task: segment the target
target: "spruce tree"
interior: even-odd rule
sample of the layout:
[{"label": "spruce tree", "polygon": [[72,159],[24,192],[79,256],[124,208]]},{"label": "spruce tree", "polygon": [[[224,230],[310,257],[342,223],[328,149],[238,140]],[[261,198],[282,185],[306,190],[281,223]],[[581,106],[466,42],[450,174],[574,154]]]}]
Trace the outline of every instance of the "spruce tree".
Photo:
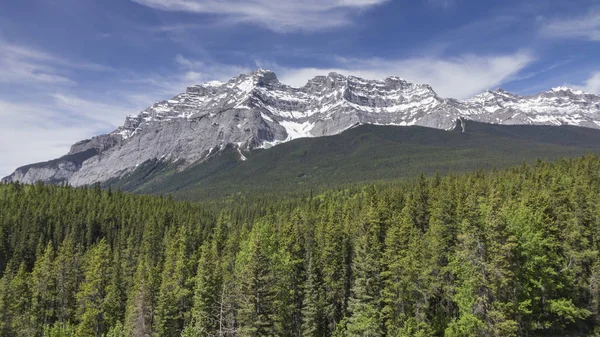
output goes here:
[{"label": "spruce tree", "polygon": [[82,278],[81,269],[81,255],[75,247],[74,242],[70,236],[63,241],[59,247],[57,255],[54,262],[54,277],[56,284],[56,315],[58,322],[65,324],[75,322],[75,315],[77,304],[76,296],[78,285]]},{"label": "spruce tree", "polygon": [[325,296],[324,292],[322,276],[321,277],[317,262],[313,252],[313,255],[308,257],[307,279],[304,291],[305,295],[303,303],[302,314],[302,336],[311,337],[320,337],[328,335],[327,327],[327,323],[325,315],[325,305],[324,300]]},{"label": "spruce tree", "polygon": [[275,281],[271,265],[269,250],[269,245],[272,244],[270,234],[266,229],[269,224],[259,224],[253,231],[243,250],[239,254],[237,264],[239,268],[236,276],[240,283],[238,316],[239,326],[239,336],[246,337],[271,336],[277,336],[275,316],[274,303],[276,297],[275,288]]},{"label": "spruce tree", "polygon": [[147,256],[140,256],[138,265],[135,273],[132,287],[128,295],[125,317],[124,328],[127,336],[138,337],[153,336],[152,330],[154,306],[153,297],[154,281],[152,263],[149,261]]},{"label": "spruce tree", "polygon": [[338,323],[346,316],[348,288],[349,286],[347,277],[350,271],[349,258],[349,243],[348,236],[344,228],[344,224],[339,220],[339,213],[335,211],[332,202],[327,202],[322,210],[322,219],[318,225],[317,240],[321,258],[323,276],[326,298],[326,313],[329,331],[335,331]]},{"label": "spruce tree", "polygon": [[11,288],[10,290],[11,279],[13,276],[11,270],[5,270],[3,275],[0,279],[0,337],[6,337],[11,336],[11,323],[13,319],[11,309],[12,297]]},{"label": "spruce tree", "polygon": [[109,288],[112,272],[111,255],[110,248],[104,238],[86,254],[84,268],[84,280],[80,287],[77,297],[79,304],[78,316],[80,322],[77,328],[77,334],[81,336],[102,336],[108,329],[106,318],[107,313],[106,300]]},{"label": "spruce tree", "polygon": [[10,324],[10,335],[18,337],[33,336],[36,334],[35,323],[31,319],[31,302],[30,275],[26,270],[25,264],[21,263],[17,272],[12,279],[9,286],[10,299],[8,304],[11,319]]},{"label": "spruce tree", "polygon": [[32,321],[36,326],[36,335],[42,335],[44,326],[54,323],[56,315],[55,311],[56,305],[56,279],[53,272],[54,266],[54,248],[49,241],[43,254],[38,259],[31,274],[32,314]]},{"label": "spruce tree", "polygon": [[218,265],[218,259],[216,249],[217,244],[212,241],[204,244],[201,249],[201,256],[198,265],[194,288],[191,326],[196,332],[198,336],[213,336],[222,334],[223,318],[223,313],[221,300],[222,289],[221,291],[222,282],[221,271]]},{"label": "spruce tree", "polygon": [[186,314],[191,306],[190,273],[190,268],[187,256],[188,256],[187,233],[184,225],[177,230],[173,230],[173,234],[168,238],[168,242],[165,246],[165,261],[162,272],[161,283],[158,294],[156,316],[156,332],[162,336],[172,336],[180,334],[187,320]]},{"label": "spruce tree", "polygon": [[351,291],[351,295],[348,310],[350,315],[347,320],[347,335],[352,337],[357,336],[364,336],[375,337],[383,335],[383,325],[381,319],[381,304],[380,293],[382,289],[381,272],[380,262],[382,249],[381,235],[381,231],[382,224],[374,202],[372,201],[361,229],[358,233],[358,237],[354,246],[355,250],[352,266],[354,281]]},{"label": "spruce tree", "polygon": [[451,262],[452,268],[456,272],[457,282],[457,287],[454,299],[458,307],[459,316],[451,322],[445,332],[447,337],[472,336],[481,336],[490,334],[485,323],[485,316],[489,308],[487,301],[488,291],[485,280],[486,259],[485,252],[485,243],[477,207],[478,197],[476,193],[472,192],[467,198],[463,210],[463,219],[460,225],[456,254]]}]

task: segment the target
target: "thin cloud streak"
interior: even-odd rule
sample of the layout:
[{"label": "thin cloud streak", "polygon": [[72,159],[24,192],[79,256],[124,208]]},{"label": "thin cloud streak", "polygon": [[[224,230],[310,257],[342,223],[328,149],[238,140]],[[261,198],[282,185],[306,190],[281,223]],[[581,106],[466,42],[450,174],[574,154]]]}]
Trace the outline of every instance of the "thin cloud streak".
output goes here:
[{"label": "thin cloud streak", "polygon": [[375,59],[351,59],[339,58],[339,66],[331,68],[289,68],[273,65],[282,82],[297,87],[304,85],[310,78],[332,72],[361,77],[368,79],[383,79],[395,74],[412,82],[431,85],[436,92],[442,96],[460,99],[466,99],[487,89],[495,87],[509,81],[536,59],[530,52],[520,51],[512,54],[489,56],[465,55],[459,57],[446,59],[438,58],[418,58],[399,60]]},{"label": "thin cloud streak", "polygon": [[65,111],[57,106],[44,102],[37,103],[13,102],[5,100],[0,100],[0,115],[3,121],[0,125],[0,154],[2,160],[0,164],[0,176],[6,176],[19,166],[60,157],[68,152],[71,145],[80,140],[92,137],[100,131],[97,123],[65,118]]},{"label": "thin cloud streak", "polygon": [[566,85],[576,89],[581,90],[588,93],[596,94],[600,95],[600,71],[594,73],[583,83],[579,85],[576,85],[568,84]]},{"label": "thin cloud streak", "polygon": [[596,41],[600,41],[600,9],[596,8],[590,10],[584,15],[578,17],[564,18],[548,20],[543,20],[540,30],[541,35],[550,38],[569,38]]},{"label": "thin cloud streak", "polygon": [[277,32],[306,31],[315,31],[343,26],[351,23],[353,17],[363,10],[385,3],[389,0],[281,0],[277,1],[265,0],[252,0],[248,1],[228,0],[130,0],[136,3],[156,9],[170,11],[178,11],[205,14],[211,14],[225,17],[232,23],[246,23],[255,24]]},{"label": "thin cloud streak", "polygon": [[89,62],[79,62],[62,58],[37,49],[15,44],[0,40],[0,83],[22,83],[45,84],[50,83],[54,84],[69,85],[76,84],[74,81],[63,74],[63,69],[71,69],[93,71],[108,71],[113,70],[109,67]]}]

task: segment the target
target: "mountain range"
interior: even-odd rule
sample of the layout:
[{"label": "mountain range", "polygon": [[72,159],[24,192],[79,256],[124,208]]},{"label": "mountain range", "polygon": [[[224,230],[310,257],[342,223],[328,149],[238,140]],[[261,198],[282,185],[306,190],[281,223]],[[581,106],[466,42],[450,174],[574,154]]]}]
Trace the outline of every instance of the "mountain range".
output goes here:
[{"label": "mountain range", "polygon": [[226,82],[210,82],[189,87],[185,92],[165,101],[158,102],[136,115],[127,116],[123,125],[110,133],[75,143],[64,157],[21,167],[2,181],[66,183],[76,186],[117,180],[133,174],[138,168],[159,163],[163,166],[176,164],[178,173],[228,151],[234,151],[238,161],[245,161],[254,150],[265,149],[296,139],[337,135],[358,125],[419,126],[445,130],[454,129],[457,121],[469,120],[494,124],[523,125],[569,125],[600,130],[600,96],[560,86],[534,95],[522,96],[499,89],[488,91],[463,101],[439,96],[429,85],[412,83],[397,77],[389,77],[383,80],[370,80],[333,73],[311,79],[304,87],[296,88],[280,83],[274,72],[259,69],[251,73],[240,75]]}]

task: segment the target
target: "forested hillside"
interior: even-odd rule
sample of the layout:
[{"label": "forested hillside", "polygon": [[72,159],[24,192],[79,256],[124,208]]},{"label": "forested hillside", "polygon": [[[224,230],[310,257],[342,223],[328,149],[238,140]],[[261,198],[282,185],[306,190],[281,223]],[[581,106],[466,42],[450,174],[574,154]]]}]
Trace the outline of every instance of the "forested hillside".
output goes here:
[{"label": "forested hillside", "polygon": [[394,186],[367,186],[360,190],[334,190],[321,194],[277,200],[250,198],[251,202],[231,204],[221,208],[178,202],[165,198],[129,195],[120,192],[55,186],[6,184],[0,186],[0,336],[480,336],[598,336],[600,320],[600,156],[589,156],[579,159],[564,159],[553,163],[539,162],[501,171],[420,178]]},{"label": "forested hillside", "polygon": [[168,193],[178,200],[204,201],[233,196],[250,196],[261,193],[291,194],[313,190],[322,191],[352,184],[415,178],[422,174],[469,172],[480,169],[505,168],[538,158],[548,160],[566,157],[578,157],[590,153],[600,153],[600,130],[569,126],[511,125],[488,124],[462,120],[457,122],[456,128],[452,131],[416,126],[398,126],[360,125],[335,136],[297,139],[266,149],[258,149],[247,152],[243,151],[246,160],[241,160],[242,152],[231,144],[207,159],[186,168],[158,160],[148,161],[139,165],[136,170],[120,178],[112,179],[103,183],[103,187],[119,188],[125,191],[148,194]]}]

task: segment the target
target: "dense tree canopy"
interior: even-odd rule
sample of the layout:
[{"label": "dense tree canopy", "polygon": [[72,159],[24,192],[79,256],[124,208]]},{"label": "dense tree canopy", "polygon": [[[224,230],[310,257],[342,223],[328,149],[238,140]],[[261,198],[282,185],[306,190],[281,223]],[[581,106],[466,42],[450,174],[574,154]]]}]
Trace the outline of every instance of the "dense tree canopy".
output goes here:
[{"label": "dense tree canopy", "polygon": [[109,190],[59,186],[0,184],[0,336],[561,336],[597,336],[600,330],[600,243],[600,156],[589,156],[584,158],[535,163],[501,171],[418,178],[403,184],[334,190],[317,195],[282,198],[257,198],[221,206],[176,202],[164,197],[137,196]]}]

